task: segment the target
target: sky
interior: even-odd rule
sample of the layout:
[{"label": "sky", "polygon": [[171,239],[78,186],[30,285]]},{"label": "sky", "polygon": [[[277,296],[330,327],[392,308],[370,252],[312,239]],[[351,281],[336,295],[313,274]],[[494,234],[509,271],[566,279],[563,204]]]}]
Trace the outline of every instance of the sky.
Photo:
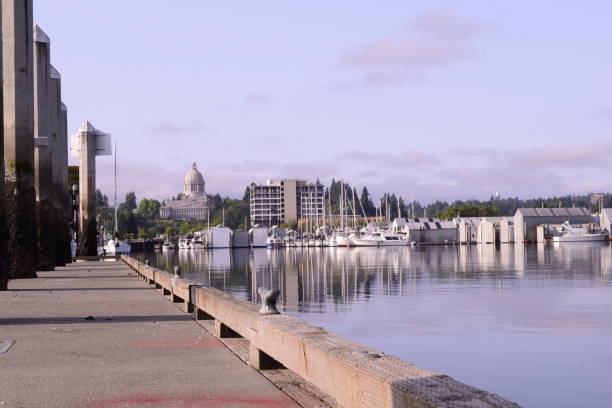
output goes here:
[{"label": "sky", "polygon": [[[119,196],[134,190],[138,198],[166,199],[182,191],[183,178],[195,160],[205,178],[207,192],[240,198],[249,183],[263,183],[269,178],[342,179],[359,187],[366,185],[375,198],[387,190],[421,202],[462,199],[487,199],[497,191],[503,197],[527,197],[612,191],[612,91],[611,2],[607,1],[425,1],[279,1],[129,0],[34,0],[34,20],[51,38],[51,62],[62,75],[63,99],[68,108],[69,133],[74,134],[85,119],[117,140]],[[106,195],[113,195],[113,158],[97,157],[97,185]]]}]

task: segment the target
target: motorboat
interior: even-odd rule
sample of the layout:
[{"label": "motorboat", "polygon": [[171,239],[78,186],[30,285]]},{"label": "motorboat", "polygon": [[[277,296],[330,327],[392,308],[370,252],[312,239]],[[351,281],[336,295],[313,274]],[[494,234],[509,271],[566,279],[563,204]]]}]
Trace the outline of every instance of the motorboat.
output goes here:
[{"label": "motorboat", "polygon": [[406,246],[410,245],[410,242],[404,239],[405,238],[401,235],[389,232],[378,231],[360,237],[352,236],[349,238],[350,246]]},{"label": "motorboat", "polygon": [[197,238],[195,238],[191,240],[189,244],[188,244],[190,249],[204,249],[205,247],[203,241]]},{"label": "motorboat", "polygon": [[283,239],[278,237],[271,236],[270,238],[269,236],[266,242],[266,247],[269,249],[282,248],[283,246]]},{"label": "motorboat", "polygon": [[189,249],[189,242],[191,241],[186,238],[182,237],[178,239],[178,248],[181,249]]},{"label": "motorboat", "polygon": [[165,240],[162,246],[162,250],[173,250],[175,249],[175,245],[173,241],[169,240]]},{"label": "motorboat", "polygon": [[562,224],[560,229],[553,236],[553,242],[581,242],[600,241],[604,241],[608,239],[608,232],[599,228],[594,224],[589,224],[585,225],[579,224],[573,224],[567,221]]},{"label": "motorboat", "polygon": [[129,254],[131,251],[131,246],[129,242],[115,238],[108,240],[104,246],[103,250],[106,255]]},{"label": "motorboat", "polygon": [[292,237],[285,237],[284,240],[284,246],[287,247],[297,247],[295,239]]}]

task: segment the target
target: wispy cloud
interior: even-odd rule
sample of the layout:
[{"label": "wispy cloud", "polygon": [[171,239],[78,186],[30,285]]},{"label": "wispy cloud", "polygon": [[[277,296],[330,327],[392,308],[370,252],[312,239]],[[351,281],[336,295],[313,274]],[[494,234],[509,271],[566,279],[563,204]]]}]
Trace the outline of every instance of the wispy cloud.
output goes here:
[{"label": "wispy cloud", "polygon": [[596,117],[599,118],[608,119],[612,119],[612,108],[608,107],[604,107],[599,109],[594,113],[595,118]]},{"label": "wispy cloud", "polygon": [[448,66],[463,61],[476,59],[480,54],[475,41],[478,36],[489,29],[490,25],[477,18],[459,15],[450,10],[437,9],[424,12],[417,17],[409,27],[398,35],[386,37],[349,50],[340,58],[339,67],[358,69],[363,72],[361,84],[375,86],[390,85],[409,80],[423,81],[425,78],[424,71],[431,68]]},{"label": "wispy cloud", "polygon": [[269,93],[265,92],[255,92],[251,93],[248,93],[244,95],[244,99],[247,103],[252,104],[267,104],[271,103],[273,99],[271,95]]},{"label": "wispy cloud", "polygon": [[188,123],[174,123],[166,121],[161,121],[151,125],[146,128],[146,133],[157,135],[178,135],[198,133],[210,133],[214,130],[212,127],[206,124],[198,122]]},{"label": "wispy cloud", "polygon": [[396,167],[432,166],[439,162],[439,158],[432,154],[427,154],[414,151],[406,151],[398,153],[374,152],[366,152],[359,150],[350,150],[338,157],[337,159],[355,161],[369,165],[377,165],[387,167],[389,166]]},{"label": "wispy cloud", "polygon": [[[600,153],[612,150],[612,143],[602,142],[571,145],[544,146],[522,149],[464,148],[432,153],[407,150],[395,153],[353,150],[325,159],[288,162],[254,159],[238,162],[198,165],[207,183],[206,191],[240,198],[248,184],[265,182],[267,178],[301,178],[329,182],[333,177],[353,180],[358,187],[367,185],[374,197],[384,192],[395,192],[407,199],[412,196],[421,201],[450,200],[488,197],[496,191],[501,191],[502,195],[525,197],[572,193],[584,193],[597,190],[612,191],[612,185],[607,176],[612,170],[612,159]],[[119,160],[120,200],[129,191],[136,191],[138,198],[144,197],[162,199],[170,197],[181,191],[183,178],[191,166],[189,162],[179,169],[173,163],[153,165]],[[112,161],[101,158],[98,165],[98,185],[108,196],[112,191]]]}]

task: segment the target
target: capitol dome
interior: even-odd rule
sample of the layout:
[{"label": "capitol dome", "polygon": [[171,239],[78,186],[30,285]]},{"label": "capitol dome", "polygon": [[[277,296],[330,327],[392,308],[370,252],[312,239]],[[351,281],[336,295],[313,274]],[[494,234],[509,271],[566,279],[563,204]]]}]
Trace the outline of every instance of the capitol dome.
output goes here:
[{"label": "capitol dome", "polygon": [[184,179],[184,195],[189,196],[205,195],[205,183],[204,179],[202,175],[198,170],[195,162],[194,162],[190,171],[186,175]]}]

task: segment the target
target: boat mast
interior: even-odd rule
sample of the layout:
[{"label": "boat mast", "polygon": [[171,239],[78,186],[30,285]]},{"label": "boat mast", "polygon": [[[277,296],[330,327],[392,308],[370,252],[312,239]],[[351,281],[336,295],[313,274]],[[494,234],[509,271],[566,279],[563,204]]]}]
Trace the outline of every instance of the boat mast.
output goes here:
[{"label": "boat mast", "polygon": [[357,227],[356,226],[356,220],[355,201],[355,190],[354,186],[351,186],[352,192],[352,196],[353,222],[353,228]]},{"label": "boat mast", "polygon": [[344,183],[342,179],[340,180],[341,184],[341,188],[340,203],[340,208],[341,226],[341,230],[344,231],[344,209],[343,211],[344,203]]},{"label": "boat mast", "polygon": [[401,213],[400,202],[400,198],[398,195],[397,202],[398,214],[398,218],[401,218]]},{"label": "boat mast", "polygon": [[116,140],[115,138],[114,145],[114,234],[115,240],[118,236],[117,212],[117,155]]}]

